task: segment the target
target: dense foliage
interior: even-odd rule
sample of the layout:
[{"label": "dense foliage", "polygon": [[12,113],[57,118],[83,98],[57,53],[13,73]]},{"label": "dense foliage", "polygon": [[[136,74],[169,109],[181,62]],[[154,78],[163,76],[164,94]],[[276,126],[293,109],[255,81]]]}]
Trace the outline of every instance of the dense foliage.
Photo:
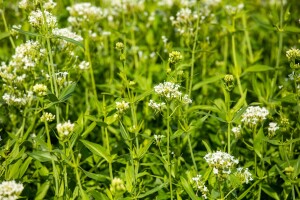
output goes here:
[{"label": "dense foliage", "polygon": [[106,0],[83,2],[71,0],[22,0],[18,1],[1,1],[0,68],[0,128],[1,132],[0,151],[0,199],[97,199],[101,200],[118,199],[194,199],[300,199],[299,185],[300,161],[299,151],[300,131],[300,37],[299,0],[255,0],[251,1],[233,0]]}]

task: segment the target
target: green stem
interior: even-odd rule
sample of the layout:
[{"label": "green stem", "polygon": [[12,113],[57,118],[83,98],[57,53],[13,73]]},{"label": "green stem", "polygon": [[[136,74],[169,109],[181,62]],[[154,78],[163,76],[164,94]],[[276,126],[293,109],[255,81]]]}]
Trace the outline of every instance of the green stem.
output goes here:
[{"label": "green stem", "polygon": [[45,121],[45,126],[47,138],[47,142],[48,148],[50,152],[52,151],[52,147],[51,142],[49,130],[48,123],[49,122]]},{"label": "green stem", "polygon": [[198,172],[197,166],[195,160],[192,147],[190,138],[190,134],[188,134],[188,142],[191,155],[192,160],[196,171]]},{"label": "green stem", "polygon": [[167,116],[166,114],[167,120],[167,157],[169,176],[169,184],[170,190],[171,200],[173,200],[172,182],[172,166],[170,160],[170,105],[168,101],[167,104]]},{"label": "green stem", "polygon": [[[255,174],[257,177],[257,155],[255,151],[254,152],[254,158],[255,170]],[[254,148],[254,143],[256,136],[257,125],[254,126],[253,135],[253,146]]]},{"label": "green stem", "polygon": [[247,25],[246,14],[243,14],[242,19],[244,31],[245,37],[246,42],[249,54],[250,59],[249,57],[251,63],[253,63],[254,59],[253,58],[253,54],[251,44],[248,30]]},{"label": "green stem", "polygon": [[94,71],[93,69],[92,62],[91,58],[90,51],[89,36],[88,33],[85,33],[85,38],[84,42],[85,50],[85,56],[88,61],[90,66],[89,65],[89,70],[91,81],[93,93],[96,106],[98,114],[102,113],[101,112],[101,109],[100,109],[98,101],[98,97],[96,87],[94,75]]},{"label": "green stem", "polygon": [[[243,91],[240,80],[240,75],[241,71],[240,67],[237,62],[236,52],[235,37],[235,32],[232,32],[231,38],[232,44],[232,54],[234,65],[234,73],[236,77],[239,91],[241,96],[243,95]],[[233,25],[231,26],[235,27],[235,20],[233,16],[232,23]]]},{"label": "green stem", "polygon": [[[5,32],[9,32],[9,31],[6,20],[5,16],[5,12],[4,14],[5,10],[3,6],[1,13],[1,16],[4,24],[5,30]],[[11,44],[13,48],[14,49],[15,49],[15,45],[12,37],[10,34],[9,39]],[[2,2],[1,2],[2,4],[4,3]]]}]

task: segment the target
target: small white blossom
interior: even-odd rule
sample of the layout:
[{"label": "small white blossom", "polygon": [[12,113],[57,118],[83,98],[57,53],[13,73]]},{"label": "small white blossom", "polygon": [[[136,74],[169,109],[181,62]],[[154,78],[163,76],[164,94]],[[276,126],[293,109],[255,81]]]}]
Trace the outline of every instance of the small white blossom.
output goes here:
[{"label": "small white blossom", "polygon": [[3,181],[0,185],[0,199],[5,200],[14,200],[18,199],[19,196],[22,192],[24,188],[23,184],[19,183],[15,183],[17,182],[14,180],[10,181]]},{"label": "small white blossom", "polygon": [[241,120],[243,123],[251,128],[257,124],[262,122],[262,121],[266,119],[266,118],[269,113],[269,112],[265,107],[253,106],[249,106],[246,110],[244,114],[242,116],[242,120]]},{"label": "small white blossom", "polygon": [[43,84],[37,84],[33,86],[33,92],[37,93],[39,96],[45,96],[47,93],[47,86]]},{"label": "small white blossom", "polygon": [[237,172],[234,173],[234,175],[240,179],[241,183],[244,183],[248,184],[250,180],[251,181],[253,180],[252,175],[249,171],[249,169],[247,168],[244,169],[240,167],[238,169],[237,167]]},{"label": "small white blossom", "polygon": [[276,124],[278,123],[272,122],[269,123],[268,131],[268,135],[269,137],[273,137],[276,133],[276,132],[279,128],[280,127]]},{"label": "small white blossom", "polygon": [[202,177],[201,175],[197,175],[197,176],[192,178],[192,179],[195,183],[196,185],[196,189],[200,191],[202,193],[202,197],[205,199],[209,198],[207,196],[209,191],[207,187],[206,188],[205,183],[206,182],[202,181]]},{"label": "small white blossom", "polygon": [[58,133],[59,137],[63,140],[69,137],[71,133],[72,134],[74,130],[74,126],[76,126],[68,120],[67,122],[57,124],[56,128],[57,128]]},{"label": "small white blossom", "polygon": [[165,83],[160,83],[160,84],[155,86],[154,89],[155,93],[166,98],[170,100],[173,99],[179,99],[182,94],[179,90],[180,85],[174,83],[168,82],[163,82]]},{"label": "small white blossom", "polygon": [[44,10],[45,17],[44,19],[43,13],[42,11],[38,9],[39,10],[33,11],[31,12],[29,16],[29,23],[35,28],[41,29],[47,22],[47,26],[49,30],[54,29],[57,25],[57,20],[55,16],[51,13],[46,10]]},{"label": "small white blossom", "polygon": [[150,103],[149,101],[148,106],[157,111],[162,111],[165,107],[166,109],[166,104],[164,102],[158,103],[154,102],[156,101],[150,100]]},{"label": "small white blossom", "polygon": [[116,102],[116,108],[119,113],[122,113],[129,108],[129,103],[124,101],[124,100],[120,102]]},{"label": "small white blossom", "polygon": [[219,177],[220,178],[224,178],[231,173],[231,169],[237,164],[239,163],[239,161],[229,154],[225,152],[217,151],[218,152],[210,153],[206,154],[204,157],[209,166],[213,168],[213,173]]},{"label": "small white blossom", "polygon": [[55,115],[51,114],[53,113],[44,112],[40,119],[42,122],[47,122],[45,121],[49,122],[53,121],[55,119]]}]

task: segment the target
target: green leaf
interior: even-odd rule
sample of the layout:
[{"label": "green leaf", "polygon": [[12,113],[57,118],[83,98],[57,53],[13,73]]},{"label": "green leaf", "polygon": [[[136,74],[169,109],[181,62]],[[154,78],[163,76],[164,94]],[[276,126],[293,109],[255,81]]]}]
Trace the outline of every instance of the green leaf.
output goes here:
[{"label": "green leaf", "polygon": [[57,161],[57,158],[54,156],[49,153],[51,152],[45,151],[35,151],[31,152],[28,152],[27,154],[32,157],[36,160],[37,160],[41,162],[46,162],[53,161],[51,160]]},{"label": "green leaf", "polygon": [[262,159],[262,153],[263,145],[261,144],[263,144],[262,140],[263,141],[264,138],[265,140],[264,132],[263,134],[263,130],[261,127],[256,135],[255,134],[254,142],[253,146],[254,150],[258,156]]},{"label": "green leaf", "polygon": [[52,93],[48,93],[50,94],[47,94],[47,99],[51,102],[57,102],[60,100],[56,97],[57,96]]},{"label": "green leaf", "polygon": [[239,100],[238,101],[232,109],[231,111],[233,115],[234,114],[237,113],[245,103],[247,101],[245,101],[247,93],[247,88],[243,93]]},{"label": "green leaf", "polygon": [[225,76],[223,75],[216,75],[216,76],[209,78],[194,85],[192,89],[193,91],[198,89],[205,85],[216,82],[220,80]]},{"label": "green leaf", "polygon": [[8,171],[7,169],[8,174],[9,175],[5,178],[9,180],[13,179],[17,179],[19,174],[19,169],[23,161],[24,160],[20,159],[18,161],[11,165],[10,164]]},{"label": "green leaf", "polygon": [[50,186],[50,181],[48,181],[44,182],[40,187],[39,185],[38,190],[35,196],[35,200],[41,200],[45,199],[45,197],[47,193]]},{"label": "green leaf", "polygon": [[4,32],[0,33],[0,40],[1,40],[10,36],[10,32]]},{"label": "green leaf", "polygon": [[17,31],[22,34],[24,34],[30,36],[38,37],[42,37],[42,35],[40,34],[27,31],[22,30],[14,27],[11,28]]},{"label": "green leaf", "polygon": [[83,169],[81,169],[87,177],[88,177],[95,180],[103,182],[103,181],[110,180],[110,177],[104,175],[92,173],[87,171]]},{"label": "green leaf", "polygon": [[258,65],[254,65],[249,67],[245,70],[241,76],[242,76],[249,72],[259,72],[268,71],[275,70],[275,68],[273,67],[269,67],[271,66],[256,64]]},{"label": "green leaf", "polygon": [[264,183],[262,183],[261,187],[264,192],[268,195],[274,199],[279,200],[281,199],[279,197],[275,190],[272,189],[268,184]]},{"label": "green leaf", "polygon": [[184,189],[188,194],[191,199],[194,200],[198,200],[201,199],[197,196],[196,195],[193,190],[189,183],[188,183],[184,177],[180,177],[181,183]]},{"label": "green leaf", "polygon": [[109,116],[103,121],[107,124],[108,125],[109,125],[115,122],[118,118],[118,114],[113,114]]},{"label": "green leaf", "polygon": [[146,97],[153,93],[153,90],[149,90],[145,92],[140,95],[139,95],[134,98],[134,102],[137,102],[142,100]]},{"label": "green leaf", "polygon": [[143,144],[142,148],[139,148],[137,154],[138,159],[142,159],[150,147],[152,145],[153,141],[148,141],[144,146]]},{"label": "green leaf", "polygon": [[171,134],[173,135],[169,138],[172,140],[177,138],[181,136],[184,132],[182,129],[177,130],[174,134]]},{"label": "green leaf", "polygon": [[80,140],[92,153],[105,159],[108,163],[112,163],[112,159],[110,155],[105,148],[98,144],[90,142],[86,140]]},{"label": "green leaf", "polygon": [[299,33],[300,33],[300,28],[295,26],[286,26],[284,29],[284,31],[288,32]]},{"label": "green leaf", "polygon": [[57,35],[53,35],[53,39],[54,38],[62,39],[66,41],[74,44],[78,46],[79,46],[84,49],[84,44],[83,46],[82,42],[77,41],[71,38],[65,37],[66,36]]},{"label": "green leaf", "polygon": [[121,136],[122,136],[124,140],[130,140],[131,139],[129,134],[126,130],[121,121],[120,124],[120,128]]},{"label": "green leaf", "polygon": [[76,83],[73,83],[69,85],[63,89],[63,90],[60,94],[58,98],[58,99],[60,102],[64,102],[71,97],[75,89],[76,85]]},{"label": "green leaf", "polygon": [[251,190],[254,186],[258,184],[261,180],[258,180],[255,182],[246,190],[236,199],[239,200],[245,199],[244,198]]},{"label": "green leaf", "polygon": [[82,134],[83,139],[84,138],[90,133],[91,133],[96,126],[97,125],[97,121],[96,123],[95,121],[91,123],[85,130]]},{"label": "green leaf", "polygon": [[28,167],[31,162],[33,158],[32,157],[28,157],[21,166],[19,170],[19,178],[22,178],[26,171],[27,171]]},{"label": "green leaf", "polygon": [[145,197],[150,195],[160,190],[164,187],[168,185],[168,183],[165,183],[161,184],[158,186],[152,189],[147,191],[146,193],[142,194],[141,194],[138,196],[136,197],[139,198],[145,198]]},{"label": "green leaf", "polygon": [[202,142],[204,145],[208,153],[211,153],[212,151],[208,144],[203,140],[202,141]]}]

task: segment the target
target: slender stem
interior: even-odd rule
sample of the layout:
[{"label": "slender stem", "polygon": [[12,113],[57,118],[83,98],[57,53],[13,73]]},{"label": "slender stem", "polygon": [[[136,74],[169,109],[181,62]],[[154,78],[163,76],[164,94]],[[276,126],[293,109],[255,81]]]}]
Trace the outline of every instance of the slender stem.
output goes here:
[{"label": "slender stem", "polygon": [[101,110],[99,106],[98,99],[98,97],[96,87],[94,75],[94,71],[93,69],[91,57],[90,52],[90,48],[89,37],[88,33],[85,33],[85,38],[84,42],[85,50],[85,56],[88,61],[90,66],[89,67],[90,76],[91,80],[92,88],[94,96],[94,98],[98,114],[100,114]]},{"label": "slender stem", "polygon": [[[255,174],[257,177],[257,155],[255,151],[254,152],[254,158],[255,170]],[[254,126],[253,135],[253,146],[254,144],[254,143],[256,136],[257,125]]]},{"label": "slender stem", "polygon": [[244,31],[245,37],[246,42],[249,54],[251,64],[252,62],[253,64],[254,59],[253,58],[253,54],[250,40],[249,33],[247,27],[247,25],[246,14],[243,14],[242,19]]},{"label": "slender stem", "polygon": [[171,200],[173,200],[172,182],[172,166],[170,162],[170,105],[168,101],[167,106],[167,116],[166,114],[167,120],[167,157],[169,176],[169,184],[170,190]]},{"label": "slender stem", "polygon": [[194,156],[192,147],[190,138],[190,134],[188,134],[188,142],[191,155],[192,160],[196,171],[198,171]]},{"label": "slender stem", "polygon": [[195,60],[195,53],[197,45],[198,32],[198,28],[200,20],[200,18],[198,18],[197,21],[196,29],[195,34],[193,45],[192,52],[191,68],[190,75],[190,79],[189,88],[188,95],[191,96],[191,94],[193,83],[194,70]]},{"label": "slender stem", "polygon": [[[241,96],[243,95],[243,91],[240,80],[240,75],[241,71],[240,67],[237,62],[236,52],[235,37],[235,33],[233,32],[231,36],[232,46],[232,54],[234,65],[234,71],[235,71],[234,73],[236,77],[239,91]],[[233,16],[232,23],[233,25],[231,26],[235,27],[235,19]]]},{"label": "slender stem", "polygon": [[50,152],[52,151],[52,147],[51,142],[49,130],[48,123],[49,122],[45,121],[45,127],[46,131],[47,139],[48,148]]},{"label": "slender stem", "polygon": [[[4,24],[5,30],[6,32],[10,32],[9,31],[6,20],[4,12],[5,12],[4,6],[1,11],[0,12],[1,12],[1,16]],[[10,34],[9,39],[11,44],[14,49],[15,49],[15,44],[13,39],[11,35]]]}]

